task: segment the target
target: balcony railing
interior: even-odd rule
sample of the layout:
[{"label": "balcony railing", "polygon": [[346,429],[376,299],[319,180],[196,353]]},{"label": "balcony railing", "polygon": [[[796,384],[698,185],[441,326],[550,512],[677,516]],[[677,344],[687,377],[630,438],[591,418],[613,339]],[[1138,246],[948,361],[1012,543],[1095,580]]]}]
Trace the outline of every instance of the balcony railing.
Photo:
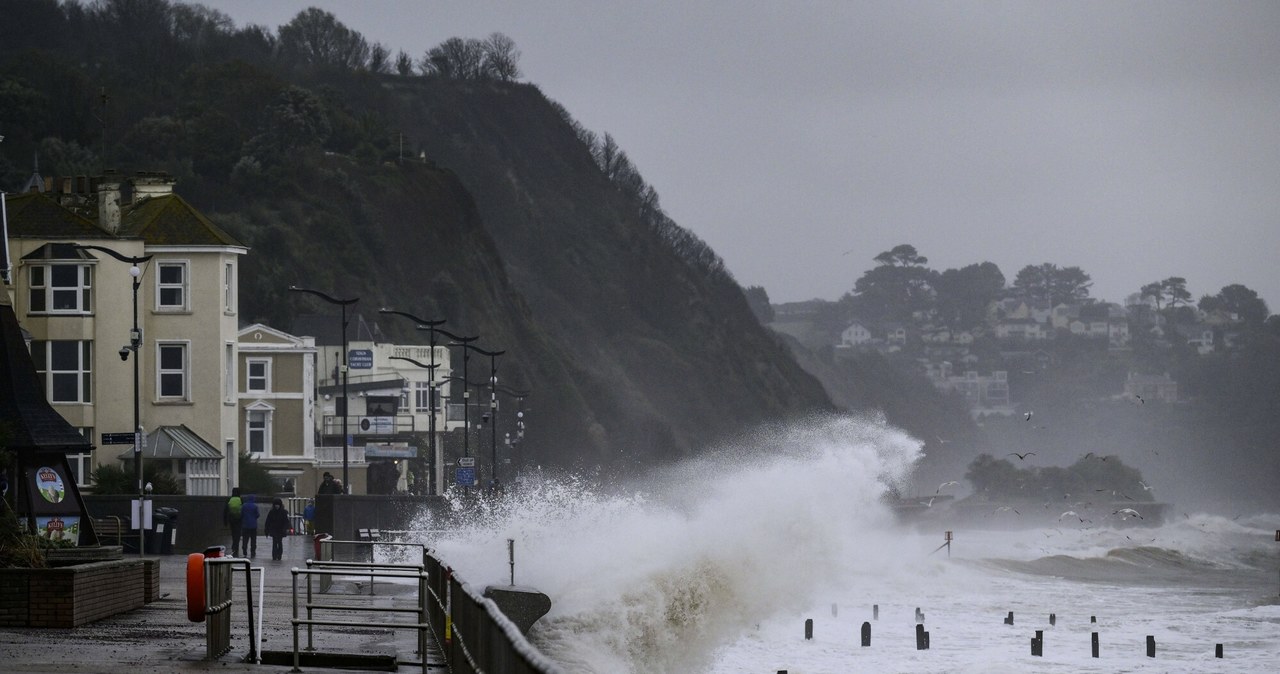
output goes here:
[{"label": "balcony railing", "polygon": [[[319,446],[315,448],[316,465],[341,465],[343,461],[343,446]],[[365,449],[363,445],[353,445],[348,448],[347,456],[349,464],[365,464]]]},{"label": "balcony railing", "polygon": [[[353,415],[347,418],[347,431],[350,435],[363,438],[390,436],[413,433],[416,429],[415,419],[413,415],[402,414],[393,416],[379,416]],[[342,415],[324,415],[322,433],[326,437],[337,437],[340,441],[342,436],[344,419]]]}]

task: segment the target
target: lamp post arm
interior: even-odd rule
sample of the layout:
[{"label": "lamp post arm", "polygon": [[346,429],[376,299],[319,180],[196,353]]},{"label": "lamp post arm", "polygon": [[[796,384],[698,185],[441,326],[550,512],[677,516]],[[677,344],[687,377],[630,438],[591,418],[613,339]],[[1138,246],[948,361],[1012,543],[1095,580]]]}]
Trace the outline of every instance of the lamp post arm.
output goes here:
[{"label": "lamp post arm", "polygon": [[73,244],[73,248],[80,250],[95,250],[106,254],[120,261],[128,263],[133,265],[137,265],[151,260],[153,256],[149,255],[139,257],[125,256],[114,250],[102,246],[83,244]]},{"label": "lamp post arm", "polygon": [[399,356],[390,356],[389,359],[401,360],[409,362],[418,367],[425,369],[433,369],[439,366],[438,364],[425,364],[411,358]]},{"label": "lamp post arm", "polygon": [[467,344],[478,339],[479,335],[466,337],[459,336],[438,327],[433,327],[433,331],[441,334],[460,344]]},{"label": "lamp post arm", "polygon": [[317,296],[330,303],[343,306],[353,304],[359,301],[359,297],[347,299],[339,299],[320,291],[291,285],[288,290],[296,292],[301,292],[311,294]]},{"label": "lamp post arm", "polygon": [[418,329],[434,329],[446,322],[446,319],[434,320],[429,320],[418,317],[409,313],[395,310],[390,308],[385,307],[379,309],[379,314],[396,315],[408,318],[414,321],[417,325]]}]

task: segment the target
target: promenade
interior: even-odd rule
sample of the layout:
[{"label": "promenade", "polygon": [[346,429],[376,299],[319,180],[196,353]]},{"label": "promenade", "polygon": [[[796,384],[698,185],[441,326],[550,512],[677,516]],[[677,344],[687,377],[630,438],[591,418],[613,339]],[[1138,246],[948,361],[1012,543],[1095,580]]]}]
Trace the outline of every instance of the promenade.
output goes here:
[{"label": "promenade", "polygon": [[[185,581],[187,554],[160,555],[160,599],[135,610],[72,629],[0,628],[0,670],[7,673],[60,672],[142,673],[184,671],[253,672],[290,672],[293,666],[244,663],[250,647],[243,570],[236,573],[233,598],[231,651],[215,660],[206,660],[206,624],[188,621]],[[265,568],[261,651],[292,652],[292,567],[305,568],[305,560],[312,556],[311,540],[303,535],[286,538],[284,560],[271,561],[270,540],[260,536],[254,565]],[[398,672],[420,672],[419,657],[416,653],[416,632],[410,629],[317,626],[314,630],[316,651],[324,653],[395,654],[399,663]],[[397,585],[379,581],[371,598],[367,577],[338,580],[324,599],[325,603],[403,608],[417,606],[417,585]],[[318,610],[315,618],[369,622],[413,622],[413,614]],[[428,670],[432,674],[448,672],[438,648],[427,654]],[[320,672],[357,671],[304,666],[301,670]],[[305,602],[305,578],[299,578],[300,601]],[[306,630],[300,632],[300,648],[306,648]]]}]

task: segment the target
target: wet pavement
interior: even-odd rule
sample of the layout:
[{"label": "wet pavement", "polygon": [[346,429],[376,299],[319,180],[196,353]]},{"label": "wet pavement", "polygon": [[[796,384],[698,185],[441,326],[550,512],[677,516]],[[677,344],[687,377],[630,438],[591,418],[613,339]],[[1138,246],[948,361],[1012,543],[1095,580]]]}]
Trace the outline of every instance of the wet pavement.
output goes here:
[{"label": "wet pavement", "polygon": [[[206,623],[193,623],[187,619],[186,554],[153,556],[160,560],[160,599],[137,609],[72,629],[28,628],[0,628],[0,672],[94,672],[135,674],[172,671],[293,672],[292,665],[266,665],[245,662],[250,645],[243,570],[234,574],[231,651],[213,660],[206,660]],[[271,561],[269,539],[260,539],[254,566],[263,568],[262,651],[292,655],[292,568],[306,568],[305,562],[312,554],[311,540],[304,536],[286,538],[284,559]],[[371,655],[395,655],[399,672],[422,672],[421,660],[416,652],[416,630],[363,626],[357,627],[315,626],[314,641],[317,652]],[[322,602],[338,606],[417,607],[417,585],[378,581],[370,597],[368,579],[353,576],[338,578]],[[333,610],[315,611],[315,619],[361,622],[414,623],[415,614]],[[428,671],[432,674],[447,672],[437,646],[429,635]],[[301,671],[318,672],[389,670],[355,670],[303,665]],[[300,602],[305,602],[305,578],[299,577]],[[299,639],[300,647],[306,649],[306,628],[301,629]],[[252,591],[257,611],[257,580]]]}]

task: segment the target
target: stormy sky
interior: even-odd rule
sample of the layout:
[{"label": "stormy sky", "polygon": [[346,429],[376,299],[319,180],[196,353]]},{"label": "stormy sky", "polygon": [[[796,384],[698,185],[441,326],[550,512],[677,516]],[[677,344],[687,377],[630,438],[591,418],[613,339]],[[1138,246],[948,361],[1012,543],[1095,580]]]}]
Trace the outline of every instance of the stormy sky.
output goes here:
[{"label": "stormy sky", "polygon": [[764,285],[774,302],[837,298],[850,289],[878,253],[909,242],[938,270],[994,261],[1010,281],[1028,263],[1080,267],[1094,278],[1093,297],[1119,302],[1146,283],[1181,275],[1196,298],[1237,282],[1256,290],[1276,313],[1280,303],[1280,2],[810,2],[518,0],[487,1],[211,0],[204,3],[246,23],[278,28],[307,6],[320,6],[369,39],[417,57],[449,37],[480,38],[502,31],[520,47],[523,75],[592,131],[611,133],[659,195],[665,212],[712,245],[742,285]]}]

